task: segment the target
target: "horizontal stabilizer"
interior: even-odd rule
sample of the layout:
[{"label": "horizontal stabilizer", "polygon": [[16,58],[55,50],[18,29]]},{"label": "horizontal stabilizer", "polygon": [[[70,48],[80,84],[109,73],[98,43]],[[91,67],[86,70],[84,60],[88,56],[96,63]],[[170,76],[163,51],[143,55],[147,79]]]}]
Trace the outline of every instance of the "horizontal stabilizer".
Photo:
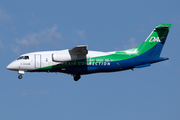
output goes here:
[{"label": "horizontal stabilizer", "polygon": [[140,68],[147,67],[151,66],[150,62],[149,64],[144,64],[139,66],[135,66],[135,68]]}]

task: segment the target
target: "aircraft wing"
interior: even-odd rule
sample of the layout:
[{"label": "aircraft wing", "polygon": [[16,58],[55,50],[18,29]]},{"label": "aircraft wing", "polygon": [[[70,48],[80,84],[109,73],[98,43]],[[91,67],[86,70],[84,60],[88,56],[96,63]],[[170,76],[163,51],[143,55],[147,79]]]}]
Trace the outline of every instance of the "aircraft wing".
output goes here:
[{"label": "aircraft wing", "polygon": [[69,53],[75,55],[83,55],[86,56],[84,55],[88,54],[87,46],[88,47],[87,45],[82,45],[84,46],[79,46],[69,49]]}]

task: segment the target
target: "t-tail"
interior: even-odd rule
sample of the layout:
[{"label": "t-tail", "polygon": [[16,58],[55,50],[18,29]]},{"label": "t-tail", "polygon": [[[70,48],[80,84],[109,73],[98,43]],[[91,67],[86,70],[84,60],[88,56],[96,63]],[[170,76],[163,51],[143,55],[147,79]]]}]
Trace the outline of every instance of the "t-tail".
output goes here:
[{"label": "t-tail", "polygon": [[169,30],[170,30],[171,24],[159,24],[161,25],[157,25],[151,33],[144,42],[135,48],[137,51],[139,55],[153,57],[159,57],[160,55],[166,40]]}]

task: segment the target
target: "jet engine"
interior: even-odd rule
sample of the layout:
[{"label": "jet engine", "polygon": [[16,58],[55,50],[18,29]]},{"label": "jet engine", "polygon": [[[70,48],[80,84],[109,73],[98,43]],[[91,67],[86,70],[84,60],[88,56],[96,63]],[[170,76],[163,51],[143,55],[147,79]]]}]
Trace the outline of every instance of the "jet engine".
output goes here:
[{"label": "jet engine", "polygon": [[57,62],[63,62],[75,60],[77,59],[77,55],[70,54],[68,50],[64,50],[62,51],[58,51],[52,54],[52,61]]}]

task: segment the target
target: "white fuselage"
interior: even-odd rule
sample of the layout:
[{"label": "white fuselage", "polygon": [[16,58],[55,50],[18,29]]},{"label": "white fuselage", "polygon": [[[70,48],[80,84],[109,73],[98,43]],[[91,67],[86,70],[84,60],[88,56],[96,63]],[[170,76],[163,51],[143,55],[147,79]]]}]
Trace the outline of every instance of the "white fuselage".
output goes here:
[{"label": "white fuselage", "polygon": [[[57,52],[59,51],[45,51],[43,52],[34,52],[21,55],[20,57],[23,56],[28,56],[28,59],[17,59],[8,65],[7,68],[8,69],[16,71],[30,71],[35,69],[42,68],[49,66],[58,64],[63,62],[64,61],[60,62],[54,62],[52,59],[52,54],[56,53]],[[115,53],[116,52],[104,52],[92,51],[88,51],[88,55],[87,53],[86,58],[96,57],[101,56],[107,55]],[[68,50],[61,50],[64,51],[64,55],[65,53],[66,55]]]}]

